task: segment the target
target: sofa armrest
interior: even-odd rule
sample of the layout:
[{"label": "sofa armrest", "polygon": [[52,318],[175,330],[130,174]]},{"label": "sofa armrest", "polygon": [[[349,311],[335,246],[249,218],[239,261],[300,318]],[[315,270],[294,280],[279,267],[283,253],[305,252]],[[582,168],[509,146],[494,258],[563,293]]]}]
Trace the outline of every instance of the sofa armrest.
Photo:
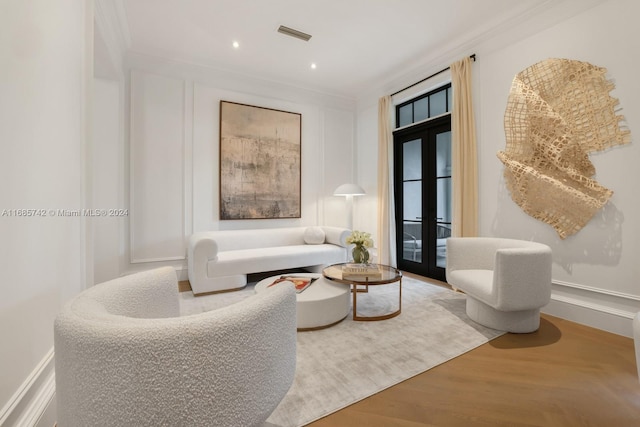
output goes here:
[{"label": "sofa armrest", "polygon": [[346,242],[347,237],[351,234],[351,230],[345,228],[339,227],[326,226],[322,226],[322,228],[325,233],[325,242],[346,248],[349,246]]},{"label": "sofa armrest", "polygon": [[206,233],[195,233],[189,238],[188,253],[188,271],[189,281],[197,286],[207,279],[207,262],[213,260],[217,260],[218,246],[216,242],[211,236]]},{"label": "sofa armrest", "polygon": [[496,295],[496,310],[526,310],[540,307],[545,305],[550,301],[552,274],[552,250],[543,244],[538,247],[512,248],[499,249],[496,253],[494,276],[494,288]]}]

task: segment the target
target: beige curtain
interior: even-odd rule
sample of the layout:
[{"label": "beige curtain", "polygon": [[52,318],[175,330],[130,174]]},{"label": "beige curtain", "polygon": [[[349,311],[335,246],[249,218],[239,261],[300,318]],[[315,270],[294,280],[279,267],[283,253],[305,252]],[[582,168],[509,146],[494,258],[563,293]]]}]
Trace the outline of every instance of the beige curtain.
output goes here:
[{"label": "beige curtain", "polygon": [[393,176],[392,171],[392,150],[393,146],[392,131],[392,105],[391,96],[385,96],[379,99],[378,108],[378,231],[377,229],[378,240],[377,244],[378,250],[378,262],[384,264],[396,266],[395,245],[395,223],[394,206],[391,180]]},{"label": "beige curtain", "polygon": [[473,110],[472,91],[472,59],[468,57],[451,65],[452,85],[453,89],[452,132],[452,182],[453,212],[452,235],[459,237],[472,237],[477,236],[478,223],[477,204],[477,159],[475,122]]}]

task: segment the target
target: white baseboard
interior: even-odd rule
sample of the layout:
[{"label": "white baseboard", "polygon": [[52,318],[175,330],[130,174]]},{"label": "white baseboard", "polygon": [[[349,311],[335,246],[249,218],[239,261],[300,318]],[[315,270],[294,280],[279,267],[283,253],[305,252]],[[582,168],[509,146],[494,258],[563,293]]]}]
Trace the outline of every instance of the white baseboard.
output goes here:
[{"label": "white baseboard", "polygon": [[632,338],[633,334],[632,323],[633,318],[640,309],[640,297],[633,295],[561,281],[553,281],[551,302],[541,310],[545,313],[609,332]]},{"label": "white baseboard", "polygon": [[0,412],[0,426],[5,427],[53,427],[56,417],[54,400],[55,390],[54,353],[52,348],[16,392]]},{"label": "white baseboard", "polygon": [[188,269],[186,268],[176,268],[176,272],[178,279],[178,281],[184,281],[188,280]]}]

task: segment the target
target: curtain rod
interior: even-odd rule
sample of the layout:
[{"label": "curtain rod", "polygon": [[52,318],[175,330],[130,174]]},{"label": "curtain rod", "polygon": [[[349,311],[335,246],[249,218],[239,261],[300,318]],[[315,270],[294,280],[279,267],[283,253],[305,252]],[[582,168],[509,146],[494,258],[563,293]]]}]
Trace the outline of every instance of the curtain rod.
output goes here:
[{"label": "curtain rod", "polygon": [[[450,69],[450,67],[447,67],[425,78],[406,87],[393,93],[390,95],[391,97],[401,92],[417,85],[438,75]],[[469,56],[475,63],[476,60],[476,54],[473,54]]]}]

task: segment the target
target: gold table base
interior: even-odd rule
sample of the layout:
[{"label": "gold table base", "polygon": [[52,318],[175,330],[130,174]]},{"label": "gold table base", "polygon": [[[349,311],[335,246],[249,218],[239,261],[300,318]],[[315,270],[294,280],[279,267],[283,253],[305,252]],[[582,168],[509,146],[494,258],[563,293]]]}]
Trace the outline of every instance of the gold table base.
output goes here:
[{"label": "gold table base", "polygon": [[[401,314],[402,288],[402,279],[400,276],[399,281],[399,301],[398,310],[387,314],[376,316],[359,316],[357,313],[357,293],[368,293],[368,284],[365,283],[351,284],[351,290],[353,297],[353,321],[376,321],[389,319],[397,316]],[[359,286],[365,286],[364,289],[357,287]]]}]

